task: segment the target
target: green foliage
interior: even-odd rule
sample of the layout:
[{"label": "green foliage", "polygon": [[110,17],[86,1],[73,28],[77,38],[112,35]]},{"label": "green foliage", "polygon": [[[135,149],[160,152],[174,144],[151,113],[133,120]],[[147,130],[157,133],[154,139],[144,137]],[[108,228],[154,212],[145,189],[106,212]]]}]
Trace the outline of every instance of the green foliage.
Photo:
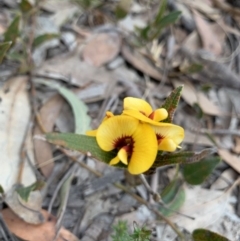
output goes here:
[{"label": "green foliage", "polygon": [[157,14],[154,20],[147,25],[146,27],[142,28],[137,28],[137,30],[141,39],[146,42],[150,42],[151,41],[159,36],[163,28],[167,27],[168,25],[172,24],[177,21],[177,20],[181,14],[181,12],[179,11],[174,11],[164,16],[165,13],[167,9],[167,0],[164,0],[162,1]]},{"label": "green foliage", "polygon": [[10,41],[14,44],[19,34],[19,29],[20,17],[18,14],[13,20],[10,25],[6,31],[4,35],[4,42],[6,42]]},{"label": "green foliage", "polygon": [[22,199],[27,202],[30,194],[32,191],[39,190],[44,186],[44,182],[40,181],[38,181],[33,184],[27,187],[21,187],[16,189],[17,192]]},{"label": "green foliage", "polygon": [[22,0],[20,4],[20,8],[23,13],[25,13],[29,12],[32,8],[31,2],[30,4],[28,0]]},{"label": "green foliage", "polygon": [[151,231],[147,229],[144,227],[139,227],[136,225],[135,225],[133,233],[131,235],[130,232],[128,230],[127,226],[127,222],[123,221],[119,221],[118,224],[113,227],[114,231],[114,233],[112,236],[113,241],[150,241],[150,239]]},{"label": "green foliage", "polygon": [[33,47],[35,48],[39,46],[45,42],[52,39],[60,37],[59,36],[59,34],[47,33],[42,35],[41,35],[35,38],[33,42]]},{"label": "green foliage", "polygon": [[0,194],[3,194],[4,192],[4,190],[1,184],[0,187]]},{"label": "green foliage", "polygon": [[210,157],[202,160],[201,162],[189,164],[184,165],[183,170],[183,175],[186,181],[190,184],[194,185],[198,185],[202,183],[211,173],[214,169],[219,163],[221,159],[219,158],[221,157]]},{"label": "green foliage", "polygon": [[162,200],[166,206],[168,208],[162,207],[158,210],[165,216],[170,216],[173,212],[178,210],[183,204],[185,200],[185,193],[182,187],[181,183],[179,179],[174,179],[167,185],[161,193],[161,196]]},{"label": "green foliage", "polygon": [[161,108],[165,108],[168,112],[168,117],[163,121],[161,122],[172,123],[174,115],[174,113],[178,105],[181,95],[183,89],[183,85],[176,88],[176,89],[172,91],[170,95],[167,97],[165,101],[161,107]]},{"label": "green foliage", "polygon": [[194,230],[194,231],[192,235],[194,241],[230,241],[227,238],[220,235],[216,233],[206,229],[198,229]]},{"label": "green foliage", "polygon": [[[75,133],[78,134],[85,134],[86,131],[90,129],[90,118],[87,114],[88,108],[83,101],[79,100],[79,98],[70,90],[57,84],[54,84],[43,80],[39,80],[38,82],[45,85],[58,90],[61,95],[67,100],[71,107],[74,115],[75,123]],[[81,138],[82,137],[76,136],[76,141],[80,141],[79,144],[85,145],[83,144],[85,143],[81,143]],[[72,142],[69,147],[71,149],[76,150],[74,145],[72,149],[71,147]],[[83,150],[85,150],[84,147]]]},{"label": "green foliage", "polygon": [[11,41],[7,42],[0,43],[0,65],[2,61],[5,56],[6,53],[10,47],[12,43]]}]

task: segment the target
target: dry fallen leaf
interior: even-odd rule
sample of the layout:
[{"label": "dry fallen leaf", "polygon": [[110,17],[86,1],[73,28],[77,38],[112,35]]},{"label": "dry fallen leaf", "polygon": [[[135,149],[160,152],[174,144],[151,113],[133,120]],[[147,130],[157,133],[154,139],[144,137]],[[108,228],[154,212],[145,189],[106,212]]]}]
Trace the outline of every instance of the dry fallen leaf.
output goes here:
[{"label": "dry fallen leaf", "polygon": [[121,45],[121,39],[120,35],[116,32],[110,32],[108,33],[100,33],[89,37],[89,39],[86,45],[83,50],[82,55],[84,61],[91,65],[93,65],[97,67],[99,67],[109,62],[115,58],[119,53]]},{"label": "dry fallen leaf", "polygon": [[182,97],[188,104],[192,106],[194,103],[198,103],[204,113],[211,115],[221,116],[223,113],[219,108],[218,106],[217,106],[201,92],[196,90],[194,86],[188,81],[179,82],[179,81],[174,80],[173,83],[175,87],[180,86],[178,85],[184,84],[183,92],[182,93]]},{"label": "dry fallen leaf", "polygon": [[22,199],[16,191],[14,186],[13,188],[6,193],[5,200],[4,200],[14,213],[27,223],[35,224],[39,224],[44,222],[45,220],[43,215],[41,212],[42,201],[42,197],[40,192],[39,190],[33,191],[30,194],[27,202]]},{"label": "dry fallen leaf", "polygon": [[200,186],[193,186],[189,187],[185,185],[184,189],[186,197],[185,201],[181,208],[178,211],[183,214],[193,218],[188,218],[182,215],[175,214],[170,217],[172,221],[189,232],[193,232],[194,229],[199,228],[206,228],[217,221],[220,218],[227,212],[228,208],[227,204],[229,203],[228,200],[231,192],[235,186],[239,183],[239,178],[227,191],[223,191],[215,190],[204,189]]},{"label": "dry fallen leaf", "polygon": [[130,49],[130,47],[125,44],[123,44],[121,51],[124,58],[136,68],[144,73],[157,80],[161,81],[162,77],[162,75],[155,67],[148,63],[148,62],[141,54],[136,51]]},{"label": "dry fallen leaf", "polygon": [[79,54],[81,46],[80,46],[71,52],[66,54],[60,55],[55,58],[46,61],[41,67],[36,70],[36,74],[40,76],[45,76],[65,81],[77,86],[82,87],[86,87],[89,83],[94,81],[97,83],[101,82],[102,83],[107,83],[111,82],[116,79],[111,72],[104,67],[99,68],[89,64],[84,61],[80,60]]},{"label": "dry fallen leaf", "polygon": [[229,164],[233,169],[239,173],[240,173],[240,158],[238,156],[231,153],[228,150],[224,149],[219,149],[218,152],[219,154],[227,164]]},{"label": "dry fallen leaf", "polygon": [[[45,131],[50,132],[52,131],[56,120],[60,112],[63,102],[63,98],[59,95],[55,95],[44,104],[39,113],[42,124],[45,129]],[[49,177],[53,169],[54,164],[51,160],[51,162],[46,162],[53,158],[51,145],[48,143],[44,141],[36,139],[34,139],[34,143],[36,160],[38,164],[41,171],[45,177]],[[34,128],[34,136],[38,135],[43,134],[38,125]]]},{"label": "dry fallen leaf", "polygon": [[[27,88],[27,77],[23,76],[19,76],[11,79],[4,85],[0,91],[0,97],[1,101],[0,106],[0,137],[1,135],[0,142],[1,149],[0,156],[1,163],[0,174],[0,183],[3,187],[6,192],[16,183],[19,171],[20,157],[21,150],[26,134],[30,119],[30,105],[28,97]],[[22,183],[27,186],[33,183],[36,179],[32,169],[26,166],[29,166],[28,162],[26,162],[23,168],[27,167],[27,171],[24,171],[24,176],[22,176]]]},{"label": "dry fallen leaf", "polygon": [[222,43],[220,42],[220,38],[214,33],[210,27],[208,22],[204,20],[200,13],[196,12],[198,11],[193,10],[193,12],[197,28],[198,32],[201,37],[202,43],[203,43],[203,47],[204,49],[213,53],[218,56],[222,53]]},{"label": "dry fallen leaf", "polygon": [[41,212],[45,218],[46,222],[42,224],[36,225],[26,223],[17,216],[9,209],[5,209],[1,211],[3,218],[11,232],[13,232],[16,236],[25,240],[32,241],[54,241],[52,240],[61,241],[79,241],[79,239],[67,230],[62,227],[60,230],[56,239],[55,238],[57,234],[56,233],[55,224],[56,226],[56,218],[45,210],[41,210]]}]

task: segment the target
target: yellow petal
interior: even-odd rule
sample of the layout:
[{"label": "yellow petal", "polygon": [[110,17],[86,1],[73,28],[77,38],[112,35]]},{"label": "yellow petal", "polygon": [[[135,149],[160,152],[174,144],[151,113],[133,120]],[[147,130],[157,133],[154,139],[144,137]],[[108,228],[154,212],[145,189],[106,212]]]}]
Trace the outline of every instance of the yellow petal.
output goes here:
[{"label": "yellow petal", "polygon": [[119,157],[117,156],[111,160],[109,164],[110,165],[115,165],[119,163],[120,161]]},{"label": "yellow petal", "polygon": [[132,155],[128,166],[128,171],[132,174],[139,174],[143,173],[149,169],[151,167],[155,160],[157,154],[157,150],[158,146],[156,136],[153,130],[150,125],[143,123],[139,123],[139,125],[133,135],[134,143],[134,144]]},{"label": "yellow petal", "polygon": [[172,139],[166,138],[164,138],[160,143],[158,147],[159,150],[164,151],[172,152],[176,150],[177,146]]},{"label": "yellow petal", "polygon": [[120,161],[126,165],[128,165],[128,155],[126,150],[124,147],[122,148],[118,151],[118,155],[117,153],[119,160],[120,158]]},{"label": "yellow petal", "polygon": [[[158,149],[160,150],[169,151],[175,151],[179,144],[183,141],[184,137],[184,129],[181,127],[180,126],[168,123],[160,123],[163,125],[159,126],[152,126],[152,127],[157,135],[161,136],[163,139],[160,143],[159,148],[164,147],[165,149]],[[169,141],[169,150],[166,149],[166,143],[164,144],[162,144],[162,143],[164,139],[170,139],[172,140],[171,144]],[[172,143],[172,141],[175,145],[175,149],[173,150]]]},{"label": "yellow petal", "polygon": [[134,110],[142,112],[144,115],[148,116],[152,113],[152,109],[150,105],[145,101],[141,99],[132,97],[126,97],[124,100],[123,106],[124,110]]},{"label": "yellow petal", "polygon": [[106,120],[99,126],[96,137],[97,142],[101,149],[105,151],[109,151],[114,149],[115,147],[114,145],[116,141],[120,138],[127,136],[131,137],[135,130],[137,129],[139,122],[137,119],[128,116],[124,116],[120,115],[122,116],[114,116]]},{"label": "yellow petal", "polygon": [[162,108],[161,108],[159,109],[158,109],[152,112],[149,117],[150,118],[153,120],[158,122],[163,120],[167,118],[168,117],[168,113],[166,109]]},{"label": "yellow petal", "polygon": [[92,130],[86,131],[86,135],[90,136],[94,136],[95,137],[97,132],[97,128],[96,130]]},{"label": "yellow petal", "polygon": [[134,110],[124,110],[123,113],[125,115],[133,117],[146,123],[148,123],[152,125],[158,126],[162,126],[162,124],[165,124],[157,121],[155,121],[142,114],[138,111]]}]

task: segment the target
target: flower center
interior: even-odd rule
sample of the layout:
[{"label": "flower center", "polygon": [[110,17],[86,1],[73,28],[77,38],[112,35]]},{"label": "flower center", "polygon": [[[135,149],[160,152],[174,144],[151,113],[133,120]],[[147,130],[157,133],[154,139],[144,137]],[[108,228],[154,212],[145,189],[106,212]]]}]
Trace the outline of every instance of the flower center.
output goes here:
[{"label": "flower center", "polygon": [[159,145],[164,138],[162,135],[158,134],[156,134],[158,145]]},{"label": "flower center", "polygon": [[115,149],[120,150],[122,148],[124,148],[128,155],[128,157],[130,157],[133,151],[133,146],[134,142],[132,137],[130,136],[127,136],[119,138],[115,141],[114,145]]}]

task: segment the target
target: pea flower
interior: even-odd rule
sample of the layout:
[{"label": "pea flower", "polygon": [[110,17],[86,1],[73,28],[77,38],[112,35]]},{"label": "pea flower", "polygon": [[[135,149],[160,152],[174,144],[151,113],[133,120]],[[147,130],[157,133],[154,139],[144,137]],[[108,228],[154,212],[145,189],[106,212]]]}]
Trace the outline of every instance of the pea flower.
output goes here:
[{"label": "pea flower", "polygon": [[[103,118],[102,122],[103,122],[109,118],[114,116],[114,114],[112,112],[108,111],[107,111],[104,118]],[[94,136],[95,138],[97,131],[97,129],[93,130],[90,130],[86,131],[86,135],[90,136]]]},{"label": "pea flower", "polygon": [[128,171],[132,174],[139,174],[143,173],[149,169],[152,165],[155,160],[157,153],[158,145],[157,141],[156,136],[152,128],[149,124],[143,123],[136,119],[132,117],[124,115],[114,116],[103,121],[97,130],[96,135],[96,139],[98,144],[102,150],[107,151],[117,150],[117,155],[110,161],[109,165],[115,165],[120,162],[128,166]]},{"label": "pea flower", "polygon": [[176,148],[180,148],[179,145],[182,141],[184,137],[184,130],[182,127],[169,123],[159,122],[167,118],[168,114],[167,110],[163,108],[158,109],[154,111],[150,105],[145,101],[141,99],[130,97],[124,98],[124,107],[123,114],[133,117],[145,123],[149,123],[153,129],[157,137],[158,143],[158,150],[172,152],[176,150]]}]

